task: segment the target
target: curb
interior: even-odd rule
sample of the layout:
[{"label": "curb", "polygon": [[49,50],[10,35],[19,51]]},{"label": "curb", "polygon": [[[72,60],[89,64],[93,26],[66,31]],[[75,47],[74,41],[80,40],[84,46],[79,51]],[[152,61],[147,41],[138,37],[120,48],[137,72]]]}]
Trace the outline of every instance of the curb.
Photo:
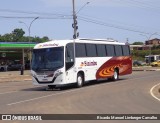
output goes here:
[{"label": "curb", "polygon": [[131,70],[134,71],[160,71],[160,69],[156,69],[146,70],[141,69],[139,70]]},{"label": "curb", "polygon": [[142,67],[138,66],[136,67],[131,67],[134,68],[151,68],[153,66],[140,66]]},{"label": "curb", "polygon": [[32,79],[24,79],[24,81],[32,81]]},{"label": "curb", "polygon": [[25,82],[32,81],[32,79],[25,79],[23,80],[10,80],[4,81],[0,81],[0,83],[11,82]]}]

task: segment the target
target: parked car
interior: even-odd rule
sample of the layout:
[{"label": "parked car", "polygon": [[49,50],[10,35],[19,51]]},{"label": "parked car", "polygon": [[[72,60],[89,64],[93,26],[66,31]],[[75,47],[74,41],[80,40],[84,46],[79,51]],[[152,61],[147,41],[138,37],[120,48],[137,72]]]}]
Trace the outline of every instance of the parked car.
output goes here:
[{"label": "parked car", "polygon": [[142,66],[146,65],[146,63],[142,61],[134,60],[133,62],[133,66]]},{"label": "parked car", "polygon": [[156,67],[160,66],[160,60],[153,62],[151,64],[152,67]]},{"label": "parked car", "polygon": [[9,66],[8,64],[7,70],[20,70],[22,66],[21,64],[10,64]]},{"label": "parked car", "polygon": [[5,65],[0,65],[0,71],[7,71],[7,67],[9,66]]}]

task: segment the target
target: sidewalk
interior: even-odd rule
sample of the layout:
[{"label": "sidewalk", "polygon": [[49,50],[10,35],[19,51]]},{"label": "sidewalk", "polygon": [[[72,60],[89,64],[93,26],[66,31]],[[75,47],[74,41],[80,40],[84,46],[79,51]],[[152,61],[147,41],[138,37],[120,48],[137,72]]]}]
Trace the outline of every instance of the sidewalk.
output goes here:
[{"label": "sidewalk", "polygon": [[31,77],[30,70],[25,70],[24,73],[24,75],[20,75],[20,71],[14,71],[0,72],[0,82],[14,82],[27,81],[31,81]]}]

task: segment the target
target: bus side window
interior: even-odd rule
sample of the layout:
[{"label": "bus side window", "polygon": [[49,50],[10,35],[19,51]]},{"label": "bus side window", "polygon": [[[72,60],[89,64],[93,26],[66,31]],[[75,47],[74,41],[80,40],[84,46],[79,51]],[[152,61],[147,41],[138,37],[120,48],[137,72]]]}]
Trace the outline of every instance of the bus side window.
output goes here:
[{"label": "bus side window", "polygon": [[66,49],[65,58],[66,60],[65,59],[66,65],[66,70],[70,69],[74,64],[74,52],[73,43],[69,43],[68,45],[67,43]]},{"label": "bus side window", "polygon": [[123,55],[125,56],[129,56],[130,54],[130,50],[128,45],[122,45]]},{"label": "bus side window", "polygon": [[121,45],[115,45],[115,48],[116,56],[123,56],[122,49]]},{"label": "bus side window", "polygon": [[106,57],[106,49],[104,44],[97,44],[96,47],[97,47],[97,51],[98,57]]},{"label": "bus side window", "polygon": [[82,57],[86,57],[87,56],[86,52],[86,48],[84,43],[77,43],[75,44],[76,56],[77,58]]},{"label": "bus side window", "polygon": [[106,45],[106,48],[107,56],[115,56],[115,54],[114,45]]},{"label": "bus side window", "polygon": [[97,57],[96,46],[95,44],[86,44],[87,57]]}]

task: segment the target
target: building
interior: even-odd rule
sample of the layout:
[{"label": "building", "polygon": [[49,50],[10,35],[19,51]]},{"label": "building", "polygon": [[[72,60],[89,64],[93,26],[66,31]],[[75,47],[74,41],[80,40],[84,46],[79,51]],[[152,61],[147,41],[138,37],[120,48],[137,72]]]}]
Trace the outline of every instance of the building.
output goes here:
[{"label": "building", "polygon": [[130,49],[133,50],[150,50],[152,46],[153,48],[154,45],[158,46],[156,45],[160,45],[160,39],[157,38],[153,39],[152,39],[144,42],[146,43],[143,45],[130,45]]},{"label": "building", "polygon": [[146,45],[160,45],[160,39],[156,38],[154,39],[153,39],[146,41],[145,42]]},{"label": "building", "polygon": [[150,47],[152,47],[152,45],[130,45],[130,50],[150,50]]},{"label": "building", "polygon": [[29,42],[0,42],[0,65],[7,65],[11,62],[15,61],[19,61],[24,67],[26,63],[31,60],[30,52],[36,44],[37,43]]}]

